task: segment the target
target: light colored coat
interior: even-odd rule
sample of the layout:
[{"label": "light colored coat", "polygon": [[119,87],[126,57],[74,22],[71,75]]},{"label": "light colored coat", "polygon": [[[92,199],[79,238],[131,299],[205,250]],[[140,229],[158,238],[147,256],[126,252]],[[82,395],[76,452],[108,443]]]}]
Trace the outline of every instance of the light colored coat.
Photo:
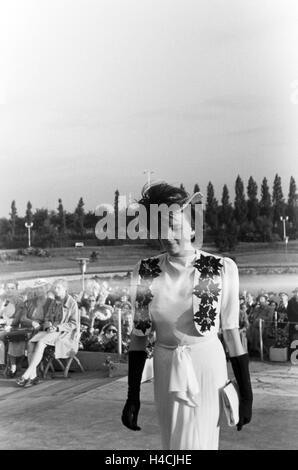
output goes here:
[{"label": "light colored coat", "polygon": [[54,305],[55,301],[52,302],[52,308],[49,308],[45,318],[44,328],[46,328],[48,322],[51,322],[54,326],[58,328],[58,332],[50,333],[43,331],[36,334],[31,340],[31,342],[36,342],[41,340],[45,341],[46,338],[51,336],[54,337],[53,343],[47,343],[55,345],[55,358],[60,359],[72,357],[78,352],[80,335],[80,324],[78,307],[76,302],[69,294],[65,300],[62,307],[62,317],[57,321],[58,312]]},{"label": "light colored coat", "polygon": [[74,356],[78,351],[79,346],[80,330],[79,312],[77,303],[69,294],[63,307],[63,315],[61,323],[58,325],[59,331],[59,336],[56,342],[55,347],[55,358],[66,358]]}]

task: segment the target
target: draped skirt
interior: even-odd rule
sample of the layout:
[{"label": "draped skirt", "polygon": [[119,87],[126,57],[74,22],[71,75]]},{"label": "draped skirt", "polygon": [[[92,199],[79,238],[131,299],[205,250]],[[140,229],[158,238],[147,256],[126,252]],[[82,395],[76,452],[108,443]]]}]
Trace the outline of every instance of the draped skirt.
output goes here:
[{"label": "draped skirt", "polygon": [[227,381],[227,370],[226,357],[222,344],[216,334],[200,338],[195,344],[179,346],[175,348],[156,343],[154,354],[154,387],[155,399],[161,432],[163,449],[170,450],[217,450],[219,439],[219,422],[222,408],[221,401],[221,391]]}]

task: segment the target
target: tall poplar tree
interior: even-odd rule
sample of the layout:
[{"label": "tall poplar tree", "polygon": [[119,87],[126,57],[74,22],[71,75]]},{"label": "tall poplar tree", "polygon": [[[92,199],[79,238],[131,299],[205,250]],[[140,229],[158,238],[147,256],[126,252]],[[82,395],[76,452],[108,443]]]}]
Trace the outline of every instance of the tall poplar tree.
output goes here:
[{"label": "tall poplar tree", "polygon": [[248,182],[247,190],[247,194],[248,198],[247,203],[247,217],[249,222],[257,223],[256,222],[257,218],[259,214],[259,205],[257,195],[258,189],[257,184],[251,175]]},{"label": "tall poplar tree", "polygon": [[234,216],[237,223],[241,226],[247,219],[247,206],[245,197],[244,186],[243,182],[240,176],[238,174],[235,184],[235,191],[234,212]]}]

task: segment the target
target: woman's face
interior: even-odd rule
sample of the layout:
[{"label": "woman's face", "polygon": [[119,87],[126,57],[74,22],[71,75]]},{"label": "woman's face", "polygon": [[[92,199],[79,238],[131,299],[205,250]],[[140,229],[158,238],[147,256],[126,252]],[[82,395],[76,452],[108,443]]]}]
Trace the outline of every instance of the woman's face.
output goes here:
[{"label": "woman's face", "polygon": [[57,300],[61,300],[65,298],[66,296],[66,289],[64,285],[60,283],[58,283],[54,285],[54,289],[55,297]]},{"label": "woman's face", "polygon": [[105,336],[109,339],[113,338],[113,336],[114,338],[116,334],[117,336],[117,329],[115,327],[111,326],[107,328],[105,332]]},{"label": "woman's face", "polygon": [[96,298],[94,296],[90,296],[88,299],[90,306],[91,310],[92,309],[96,306]]},{"label": "woman's face", "polygon": [[[162,218],[161,223],[165,225],[163,225],[163,231],[159,233],[159,238],[164,248],[169,254],[174,255],[178,255],[186,251],[193,250],[191,243],[192,230],[191,229],[191,224],[186,215],[183,211],[177,211],[172,214],[172,217],[168,218]],[[162,235],[165,233],[165,237]]]},{"label": "woman's face", "polygon": [[285,294],[283,294],[279,297],[281,297],[281,300],[283,304],[286,304],[288,301],[288,296]]},{"label": "woman's face", "polygon": [[17,291],[17,287],[16,285],[12,283],[8,283],[6,286],[6,294],[7,298],[12,298],[16,295]]}]

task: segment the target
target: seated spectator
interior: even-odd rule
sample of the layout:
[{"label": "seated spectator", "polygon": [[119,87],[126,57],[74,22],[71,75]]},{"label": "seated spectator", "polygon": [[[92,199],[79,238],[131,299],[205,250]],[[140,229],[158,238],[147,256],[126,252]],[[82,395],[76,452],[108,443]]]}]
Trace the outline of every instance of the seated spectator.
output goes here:
[{"label": "seated spectator", "polygon": [[[84,350],[89,351],[116,353],[118,352],[118,337],[117,335],[118,331],[113,323],[107,323],[99,334],[92,334],[84,340]],[[126,353],[128,350],[128,343],[122,340],[122,353]]]},{"label": "seated spectator", "polygon": [[[115,353],[119,352],[118,351],[118,331],[114,324],[112,323],[107,323],[103,328],[99,336],[98,341],[101,347],[104,352]],[[127,343],[123,341],[122,342],[122,353],[126,353],[127,351]]]},{"label": "seated spectator", "polygon": [[[13,335],[16,329],[19,325],[23,310],[24,304],[22,300],[18,291],[18,282],[8,281],[5,286],[5,292],[4,297],[0,311],[1,323],[2,328],[0,332],[0,365],[4,366],[6,361],[6,346],[8,337]],[[10,363],[10,369],[8,372],[7,376],[14,376],[16,372],[16,359],[12,357]]]},{"label": "seated spectator", "polygon": [[103,348],[104,351],[107,352],[113,353],[117,353],[118,347],[117,349],[117,344],[118,340],[117,335],[118,332],[117,329],[113,323],[107,323],[103,328],[99,336],[99,342]]},{"label": "seated spectator", "polygon": [[60,279],[55,282],[53,286],[55,294],[55,299],[52,303],[46,314],[43,326],[43,330],[35,335],[29,342],[36,343],[36,345],[28,368],[25,372],[16,382],[19,387],[27,387],[38,383],[37,374],[37,367],[42,360],[44,351],[47,346],[54,346],[55,350],[55,358],[61,359],[71,357],[78,351],[79,345],[79,334],[80,330],[78,308],[77,304],[73,298],[68,294],[68,284],[64,279]]},{"label": "seated spectator", "polygon": [[100,284],[94,279],[88,279],[86,282],[85,290],[79,294],[77,301],[79,305],[79,308],[81,303],[84,307],[84,302],[89,298],[92,296],[97,300],[101,289]]},{"label": "seated spectator", "polygon": [[82,350],[86,350],[86,346],[88,343],[91,337],[90,328],[90,321],[88,317],[82,317],[81,315],[80,322],[80,340],[79,349]]},{"label": "seated spectator", "polygon": [[99,293],[96,304],[94,302],[94,306],[90,307],[89,316],[91,324],[90,330],[92,334],[96,329],[99,333],[106,324],[111,321],[112,317],[113,309],[111,306],[106,304],[106,299],[108,294],[108,290],[105,285],[101,285]]},{"label": "seated spectator", "polygon": [[100,333],[96,332],[92,333],[88,336],[85,337],[84,342],[84,349],[89,351],[112,352],[117,352],[117,329],[113,323],[107,323],[103,328]]},{"label": "seated spectator", "polygon": [[[23,314],[20,320],[20,326],[24,331],[27,335],[32,336],[37,331],[42,329],[45,319],[47,313],[53,301],[48,295],[49,285],[47,281],[43,279],[40,279],[35,281],[32,287],[30,295],[28,299],[24,304]],[[30,365],[30,363],[34,348],[36,343],[28,342],[27,349],[28,357],[28,361]],[[14,342],[10,345],[12,352],[14,347]]]},{"label": "seated spectator", "polygon": [[119,300],[120,296],[119,295],[119,289],[121,288],[117,287],[115,288],[109,287],[108,290],[108,294],[106,298],[106,304],[112,306],[113,308],[117,300]]}]

